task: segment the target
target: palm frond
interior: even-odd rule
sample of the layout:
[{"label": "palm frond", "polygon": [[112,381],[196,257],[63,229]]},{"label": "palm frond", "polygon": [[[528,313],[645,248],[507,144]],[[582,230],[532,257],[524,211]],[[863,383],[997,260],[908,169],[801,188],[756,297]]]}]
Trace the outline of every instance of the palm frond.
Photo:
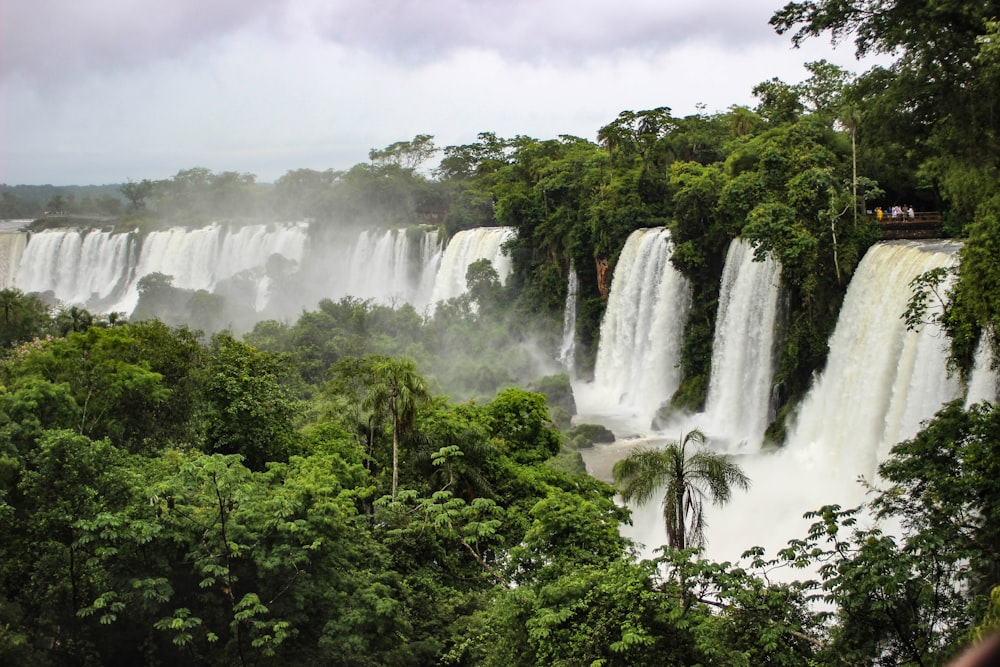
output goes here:
[{"label": "palm frond", "polygon": [[658,493],[664,493],[661,503],[668,543],[673,547],[680,549],[690,546],[702,546],[705,542],[706,521],[704,511],[705,499],[719,505],[729,502],[734,487],[745,491],[751,482],[740,468],[725,455],[701,449],[689,454],[687,450],[688,444],[703,445],[708,439],[699,429],[693,429],[661,450],[638,448],[614,465],[613,474],[619,492],[626,502],[636,501],[641,504],[648,502]]}]

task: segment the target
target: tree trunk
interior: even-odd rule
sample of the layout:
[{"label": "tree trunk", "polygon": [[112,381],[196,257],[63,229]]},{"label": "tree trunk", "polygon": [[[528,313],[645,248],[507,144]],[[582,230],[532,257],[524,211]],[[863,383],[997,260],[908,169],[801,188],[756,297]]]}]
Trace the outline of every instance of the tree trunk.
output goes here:
[{"label": "tree trunk", "polygon": [[399,421],[394,411],[393,420],[393,438],[392,461],[392,482],[391,495],[394,500],[396,498],[398,487],[398,457],[399,435]]}]

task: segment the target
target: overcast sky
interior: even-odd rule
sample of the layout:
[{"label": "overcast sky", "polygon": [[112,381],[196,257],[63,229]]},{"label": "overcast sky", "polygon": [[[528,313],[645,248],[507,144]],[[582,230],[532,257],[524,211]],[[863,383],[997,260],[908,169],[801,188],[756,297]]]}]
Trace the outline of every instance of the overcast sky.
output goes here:
[{"label": "overcast sky", "polygon": [[473,142],[481,131],[549,139],[565,133],[594,140],[598,129],[625,110],[670,106],[675,116],[724,110],[733,104],[753,105],[752,86],[774,76],[792,84],[805,78],[803,63],[825,58],[856,72],[868,68],[855,63],[850,43],[834,50],[822,39],[795,50],[766,23],[783,0],[313,0],[1,0],[0,13],[0,184],[97,184],[169,177],[190,167],[254,173],[266,183],[295,168],[345,168],[367,159],[368,151],[424,133],[433,135],[439,147]]}]

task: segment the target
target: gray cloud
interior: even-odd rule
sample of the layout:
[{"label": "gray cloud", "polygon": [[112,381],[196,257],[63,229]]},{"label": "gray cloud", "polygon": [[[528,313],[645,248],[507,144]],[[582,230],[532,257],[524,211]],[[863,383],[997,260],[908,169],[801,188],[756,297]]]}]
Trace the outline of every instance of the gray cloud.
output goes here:
[{"label": "gray cloud", "polygon": [[579,60],[602,52],[663,51],[695,39],[734,47],[774,36],[767,22],[774,5],[768,0],[705,0],[683,3],[655,0],[582,1],[576,0],[386,0],[374,3],[349,0],[305,3],[302,7],[319,33],[338,43],[405,58],[428,59],[462,48],[480,48],[495,51],[510,59],[532,61],[540,59]]},{"label": "gray cloud", "polygon": [[28,80],[55,82],[91,73],[136,69],[158,60],[182,57],[198,49],[211,49],[224,38],[241,29],[253,29],[282,40],[295,41],[306,33],[343,46],[365,50],[381,58],[419,64],[468,48],[493,51],[510,60],[571,62],[616,52],[661,52],[696,39],[734,48],[774,36],[766,22],[775,5],[769,0],[703,0],[687,3],[650,0],[404,0],[25,0],[5,3],[3,10],[0,76],[20,75]]},{"label": "gray cloud", "polygon": [[829,47],[817,39],[798,52],[766,26],[775,0],[695,0],[684,5],[665,0],[120,0],[0,0],[0,183],[94,183],[166,177],[191,166],[252,172],[269,181],[294,168],[344,168],[366,159],[368,150],[422,133],[434,135],[439,146],[472,141],[481,130],[549,138],[565,133],[590,138],[622,110],[669,106],[679,115],[752,102],[751,86],[775,75],[789,82],[802,80],[802,62],[830,57]]},{"label": "gray cloud", "polygon": [[128,69],[142,66],[151,61],[179,56],[215,38],[256,22],[266,23],[278,17],[281,3],[270,0],[19,0],[4,3],[3,11],[0,72],[3,76],[18,75],[27,79],[48,80],[70,78],[89,72]]}]

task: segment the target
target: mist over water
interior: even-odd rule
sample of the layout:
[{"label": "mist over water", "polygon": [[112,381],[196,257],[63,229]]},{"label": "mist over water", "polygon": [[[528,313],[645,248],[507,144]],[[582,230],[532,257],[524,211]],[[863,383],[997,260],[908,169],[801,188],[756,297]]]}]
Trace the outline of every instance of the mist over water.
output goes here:
[{"label": "mist over water", "polygon": [[141,235],[100,230],[56,229],[33,233],[18,232],[0,234],[0,287],[15,287],[26,293],[47,293],[64,306],[77,305],[96,312],[132,312],[139,302],[138,282],[154,272],[170,277],[174,288],[218,294],[232,302],[232,308],[247,311],[239,326],[222,320],[218,328],[248,329],[259,319],[293,320],[325,298],[336,300],[348,296],[387,305],[411,304],[421,312],[435,299],[450,298],[464,293],[467,265],[479,259],[490,259],[503,282],[511,270],[510,258],[503,253],[502,244],[516,232],[503,227],[459,231],[445,248],[437,227],[426,226],[407,229],[322,231],[314,233],[307,222],[234,225],[214,224],[199,228],[176,227]]}]

